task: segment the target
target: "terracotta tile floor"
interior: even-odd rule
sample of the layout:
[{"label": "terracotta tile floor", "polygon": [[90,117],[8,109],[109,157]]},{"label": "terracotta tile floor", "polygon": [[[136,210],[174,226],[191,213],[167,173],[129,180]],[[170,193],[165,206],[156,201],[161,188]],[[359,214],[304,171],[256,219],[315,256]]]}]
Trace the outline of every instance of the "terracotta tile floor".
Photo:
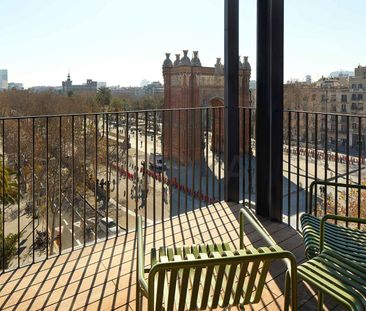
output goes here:
[{"label": "terracotta tile floor", "polygon": [[[0,310],[135,310],[135,232],[94,245],[4,274],[0,276]],[[222,202],[175,218],[148,228],[146,232],[146,246],[148,250],[154,245],[178,245],[207,242],[212,240],[217,242],[223,240],[230,242],[234,246],[238,246],[239,229],[238,218],[239,205]],[[247,308],[255,310],[283,310],[283,299],[282,290],[284,283],[284,266],[280,263],[271,269],[271,277],[267,281],[263,297],[259,304]],[[302,239],[299,233],[287,225],[263,220],[263,224],[278,244],[294,253],[299,263],[305,260]],[[313,291],[301,282],[299,286],[299,310],[316,310],[316,298]],[[256,246],[265,245],[258,235],[250,226],[246,226],[246,244],[252,244]],[[335,308],[334,302],[326,300],[328,308]]]}]

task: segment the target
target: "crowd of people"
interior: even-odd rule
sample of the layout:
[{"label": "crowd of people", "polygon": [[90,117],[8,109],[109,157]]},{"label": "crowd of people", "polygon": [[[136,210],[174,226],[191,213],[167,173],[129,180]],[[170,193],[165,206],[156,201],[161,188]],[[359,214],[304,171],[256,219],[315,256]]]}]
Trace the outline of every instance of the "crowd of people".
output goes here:
[{"label": "crowd of people", "polygon": [[[357,157],[351,156],[341,153],[329,152],[325,153],[324,150],[319,150],[315,151],[315,149],[309,148],[299,148],[299,150],[295,147],[291,147],[290,149],[290,154],[293,155],[298,155],[305,157],[312,158],[310,159],[324,160],[327,158],[328,161],[336,162],[340,163],[347,164],[347,162],[352,165],[356,165],[360,163],[362,164],[366,164],[366,161],[364,157]],[[289,152],[289,148],[285,145],[283,149],[286,154],[288,154]]]}]

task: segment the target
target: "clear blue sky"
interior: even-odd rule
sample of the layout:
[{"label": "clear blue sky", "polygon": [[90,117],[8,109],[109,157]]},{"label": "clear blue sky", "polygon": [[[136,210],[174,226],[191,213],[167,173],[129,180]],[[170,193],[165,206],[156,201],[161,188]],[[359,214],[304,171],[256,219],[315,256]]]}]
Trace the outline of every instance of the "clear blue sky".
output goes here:
[{"label": "clear blue sky", "polygon": [[[161,67],[166,52],[177,53],[184,49],[195,50],[199,50],[202,64],[211,67],[215,62],[216,57],[223,57],[224,32],[223,17],[223,0],[131,0],[0,0],[0,68],[9,69],[9,81],[24,82],[26,87],[37,85],[60,85],[70,69],[74,83],[82,83],[88,78],[100,81],[105,81],[110,85],[139,85],[141,80],[162,80]],[[311,74],[315,79],[332,71],[342,69],[351,70],[359,64],[366,64],[366,47],[364,19],[366,8],[366,0],[285,0],[285,80],[292,78],[303,79],[306,74]],[[256,0],[240,0],[240,55],[248,55],[253,69],[255,69],[255,59]],[[255,79],[255,70],[251,76]]]}]

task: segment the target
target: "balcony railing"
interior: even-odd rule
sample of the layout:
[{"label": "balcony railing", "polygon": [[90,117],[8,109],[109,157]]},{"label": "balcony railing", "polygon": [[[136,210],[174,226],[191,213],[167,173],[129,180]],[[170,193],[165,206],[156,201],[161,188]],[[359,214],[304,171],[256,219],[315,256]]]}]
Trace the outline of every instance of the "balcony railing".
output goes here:
[{"label": "balcony railing", "polygon": [[[284,118],[284,151],[286,155],[284,159],[284,175],[287,185],[284,195],[288,197],[284,202],[284,213],[290,216],[286,221],[299,230],[299,216],[302,212],[307,211],[310,205],[308,192],[311,182],[315,180],[325,180],[339,183],[343,183],[347,186],[341,189],[337,187],[315,187],[315,194],[320,210],[320,214],[332,213],[360,217],[366,217],[366,209],[361,190],[350,191],[348,186],[354,184],[362,184],[366,178],[364,170],[366,162],[365,158],[366,154],[365,145],[366,139],[363,129],[366,123],[366,117],[357,115],[295,111],[284,111]],[[345,121],[346,126],[343,130],[339,126],[341,119]],[[354,118],[356,126],[351,127],[349,121]],[[328,124],[332,118],[333,130],[329,129]]]},{"label": "balcony railing", "polygon": [[[1,211],[1,272],[6,271],[69,252],[98,242],[117,237],[135,229],[136,214],[144,214],[145,225],[152,225],[181,214],[207,206],[224,199],[224,107],[205,107],[201,108],[155,110],[104,113],[0,118],[1,192],[3,196]],[[362,129],[366,124],[365,117],[360,116],[299,111],[284,111],[283,221],[300,231],[299,216],[309,207],[308,192],[312,180],[323,179],[347,184],[362,183],[365,179],[363,171],[365,163],[365,136]],[[256,152],[255,126],[256,109],[240,107],[240,131],[237,137],[240,148],[239,167],[240,185],[238,191],[242,200],[256,202],[255,183]],[[342,189],[325,189],[316,189],[315,196],[320,204],[327,206],[325,212],[342,212],[350,216],[355,210],[352,204],[357,203],[357,216],[366,216],[361,195],[358,191],[356,202]],[[347,127],[343,136],[338,125],[341,119],[345,119]],[[319,126],[330,122],[334,125],[334,130]],[[357,128],[350,128],[350,118],[356,119]]]},{"label": "balcony railing", "polygon": [[[116,237],[134,229],[137,212],[143,212],[146,225],[154,224],[183,213],[223,200],[224,163],[223,159],[224,145],[223,107],[208,107],[203,108],[138,111],[106,113],[59,115],[0,118],[0,142],[2,193],[9,196],[9,200],[3,200],[1,211],[2,227],[2,272],[13,269],[71,251],[97,242]],[[241,191],[249,200],[253,200],[254,152],[254,109],[240,108],[244,120],[241,124],[240,142],[242,155],[239,160],[242,180]],[[9,249],[6,242],[13,238],[13,247]]]}]

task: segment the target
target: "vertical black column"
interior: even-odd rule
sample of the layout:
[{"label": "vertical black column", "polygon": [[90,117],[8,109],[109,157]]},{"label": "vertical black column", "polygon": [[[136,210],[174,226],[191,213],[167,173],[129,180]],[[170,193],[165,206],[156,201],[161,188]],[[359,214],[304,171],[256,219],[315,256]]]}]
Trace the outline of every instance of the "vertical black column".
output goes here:
[{"label": "vertical black column", "polygon": [[257,95],[256,118],[256,205],[257,214],[265,217],[269,217],[269,209],[270,201],[269,196],[270,174],[270,119],[271,115],[270,110],[270,59],[269,55],[270,49],[270,0],[257,0]]},{"label": "vertical black column", "polygon": [[224,98],[225,102],[224,127],[225,135],[225,150],[224,154],[225,158],[225,180],[224,193],[226,201],[239,202],[239,115],[238,107],[239,99],[239,50],[239,0],[225,0],[225,80],[224,84],[225,90]]},{"label": "vertical black column", "polygon": [[284,55],[283,51],[284,41],[284,0],[271,0],[271,49],[270,53],[271,61],[271,139],[271,165],[270,169],[271,173],[270,190],[270,218],[278,221],[282,221],[283,200],[283,77]]},{"label": "vertical black column", "polygon": [[282,215],[283,177],[282,173],[283,159],[283,49],[284,13],[284,4],[283,0],[257,0],[257,97],[256,130],[256,206],[258,214],[266,217],[270,217],[275,220],[282,221]]}]

